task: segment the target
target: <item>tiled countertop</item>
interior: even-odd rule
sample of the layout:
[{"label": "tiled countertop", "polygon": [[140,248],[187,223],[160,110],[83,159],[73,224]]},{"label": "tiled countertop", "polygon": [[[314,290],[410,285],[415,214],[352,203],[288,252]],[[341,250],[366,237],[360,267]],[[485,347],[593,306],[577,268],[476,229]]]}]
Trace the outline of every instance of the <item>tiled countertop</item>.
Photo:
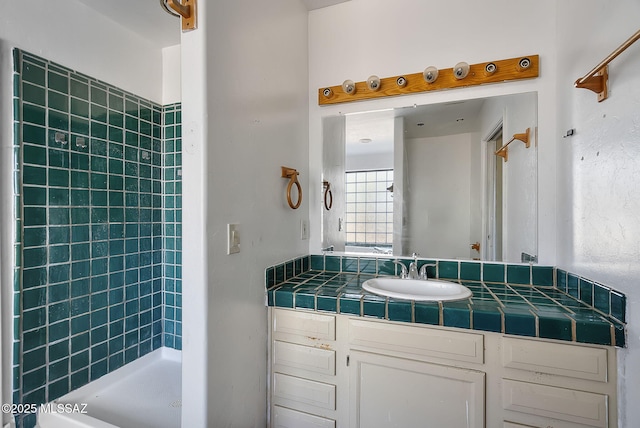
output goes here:
[{"label": "tiled countertop", "polygon": [[[459,282],[473,291],[472,298],[451,302],[420,302],[382,297],[363,291],[361,285],[365,280],[394,273],[377,268],[375,273],[366,273],[359,268],[352,272],[345,272],[343,260],[337,272],[314,269],[319,261],[302,258],[271,268],[267,269],[268,306],[300,309],[377,318],[410,323],[418,323],[569,341],[625,347],[625,327],[624,323],[599,309],[582,301],[556,285],[571,282],[566,276],[557,282],[558,272],[553,268],[546,267],[553,273],[553,281],[543,280],[544,286],[506,282],[489,282],[482,274],[482,280],[469,280],[457,278],[439,278]],[[523,266],[513,265],[493,264],[489,266],[502,266],[504,272],[508,272],[507,266]],[[436,273],[446,269],[448,265],[438,266]],[[592,303],[594,291],[593,283],[590,290]],[[483,274],[487,266],[481,266],[480,270]],[[458,265],[457,276],[461,271],[460,261]],[[282,267],[282,276],[277,270]],[[327,263],[323,259],[323,268]]]}]

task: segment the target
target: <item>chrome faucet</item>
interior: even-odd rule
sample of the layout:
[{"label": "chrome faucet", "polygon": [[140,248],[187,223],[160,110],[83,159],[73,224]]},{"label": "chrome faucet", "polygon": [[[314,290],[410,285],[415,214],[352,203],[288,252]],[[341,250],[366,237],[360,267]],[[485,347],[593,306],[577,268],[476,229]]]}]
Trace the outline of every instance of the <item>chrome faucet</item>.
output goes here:
[{"label": "chrome faucet", "polygon": [[418,256],[417,252],[412,254],[413,260],[409,265],[409,269],[399,260],[394,260],[393,263],[400,266],[401,270],[399,276],[403,279],[417,279],[426,280],[428,279],[427,270],[430,267],[436,267],[436,264],[423,264],[418,270]]},{"label": "chrome faucet", "polygon": [[[400,266],[401,269],[399,277],[403,279],[420,279],[423,272],[419,273],[418,270],[417,258],[418,254],[413,252],[412,256],[414,259],[409,265],[409,269],[399,260],[394,260],[393,263]],[[426,277],[426,270],[423,275]]]},{"label": "chrome faucet", "polygon": [[412,256],[414,260],[409,264],[408,277],[410,279],[419,279],[420,277],[419,275],[417,265],[418,267],[418,254],[414,252]]}]

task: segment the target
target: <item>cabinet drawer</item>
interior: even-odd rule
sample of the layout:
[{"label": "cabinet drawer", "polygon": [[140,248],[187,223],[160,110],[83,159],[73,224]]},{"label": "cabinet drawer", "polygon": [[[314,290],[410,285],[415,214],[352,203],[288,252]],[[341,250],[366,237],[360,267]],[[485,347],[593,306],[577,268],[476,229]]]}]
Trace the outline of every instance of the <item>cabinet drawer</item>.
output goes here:
[{"label": "cabinet drawer", "polygon": [[503,351],[502,360],[504,367],[562,376],[603,382],[607,382],[607,350],[605,349],[579,346],[510,338],[503,338]]},{"label": "cabinet drawer", "polygon": [[301,369],[316,373],[335,376],[335,351],[279,341],[273,341],[273,364],[276,371],[281,367],[288,368]]},{"label": "cabinet drawer", "polygon": [[349,323],[349,344],[364,346],[368,348],[383,349],[418,356],[427,356],[451,360],[483,364],[484,360],[483,353],[483,334],[463,333],[448,330],[430,329],[418,327],[357,320],[351,319]]},{"label": "cabinet drawer", "polygon": [[272,428],[335,428],[335,421],[317,416],[293,410],[278,406],[274,406],[272,417]]},{"label": "cabinet drawer", "polygon": [[510,422],[504,421],[503,426],[503,428],[536,428],[529,425],[524,425]]},{"label": "cabinet drawer", "polygon": [[335,316],[293,311],[281,310],[274,310],[273,315],[273,332],[291,334],[306,337],[311,339],[330,340],[335,340]]},{"label": "cabinet drawer", "polygon": [[301,378],[278,373],[275,373],[273,380],[273,392],[274,396],[291,401],[310,405],[329,410],[335,410],[336,386]]},{"label": "cabinet drawer", "polygon": [[[604,395],[548,386],[503,379],[502,398],[503,408],[507,410],[546,417],[588,426],[604,428],[608,427],[607,403],[608,397]],[[560,423],[554,427],[562,427]]]}]

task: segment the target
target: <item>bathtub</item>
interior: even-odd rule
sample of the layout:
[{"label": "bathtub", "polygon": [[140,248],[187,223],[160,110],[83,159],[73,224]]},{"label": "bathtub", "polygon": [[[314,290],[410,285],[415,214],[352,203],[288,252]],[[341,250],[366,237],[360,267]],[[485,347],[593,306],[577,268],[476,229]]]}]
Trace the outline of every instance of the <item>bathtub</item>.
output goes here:
[{"label": "bathtub", "polygon": [[181,351],[162,347],[102,377],[47,404],[48,412],[40,411],[37,419],[39,428],[126,428],[130,427],[143,428],[168,428],[181,427]]}]

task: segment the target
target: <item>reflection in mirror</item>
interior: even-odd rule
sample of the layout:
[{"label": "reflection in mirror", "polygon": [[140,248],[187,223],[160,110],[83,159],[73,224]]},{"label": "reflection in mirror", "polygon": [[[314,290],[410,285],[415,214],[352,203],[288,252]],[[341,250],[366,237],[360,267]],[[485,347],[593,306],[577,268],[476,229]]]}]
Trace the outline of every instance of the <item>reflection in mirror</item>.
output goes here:
[{"label": "reflection in mirror", "polygon": [[[323,181],[330,182],[334,203],[329,211],[323,205],[322,248],[326,250],[408,256],[415,252],[424,258],[467,259],[512,262],[537,261],[537,93],[524,93],[512,95],[357,113],[323,118]],[[514,134],[522,134],[529,128],[529,148],[520,140],[511,141]],[[507,158],[496,156],[495,152],[509,142]]]}]

